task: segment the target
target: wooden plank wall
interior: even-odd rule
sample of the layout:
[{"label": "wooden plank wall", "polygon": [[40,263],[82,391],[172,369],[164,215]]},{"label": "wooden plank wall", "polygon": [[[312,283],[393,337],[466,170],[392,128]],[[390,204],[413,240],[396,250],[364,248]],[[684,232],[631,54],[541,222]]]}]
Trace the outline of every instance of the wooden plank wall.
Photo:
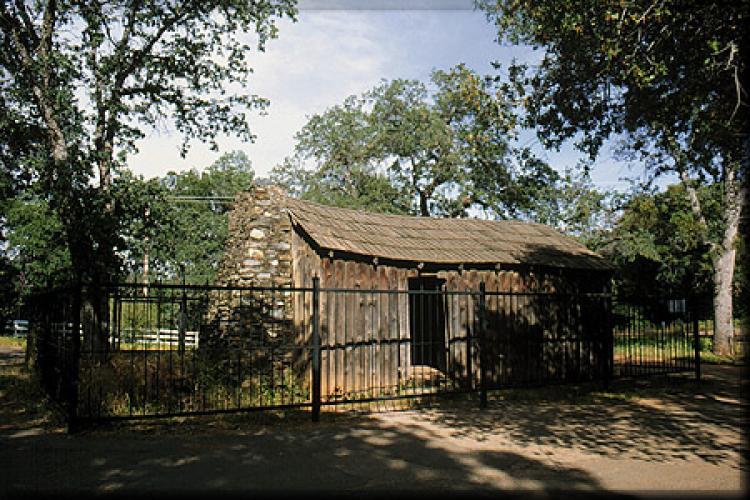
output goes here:
[{"label": "wooden plank wall", "polygon": [[[296,291],[292,299],[293,309],[293,327],[295,331],[296,344],[300,346],[294,363],[295,371],[300,378],[300,382],[309,386],[311,379],[311,355],[310,351],[312,328],[312,293]],[[292,287],[297,288],[312,287],[312,276],[317,275],[320,264],[320,258],[294,230],[291,233],[292,271]]]},{"label": "wooden plank wall", "polygon": [[[359,398],[392,394],[409,375],[411,355],[408,294],[369,293],[370,289],[407,291],[409,278],[419,276],[418,269],[373,264],[318,255],[301,236],[292,232],[293,282],[295,287],[311,287],[313,276],[319,276],[322,289],[343,288],[363,291],[321,293],[322,397],[326,400]],[[445,290],[478,291],[483,281],[487,290],[489,369],[490,384],[500,386],[575,378],[586,374],[593,362],[594,339],[587,326],[580,306],[563,300],[520,295],[492,295],[492,292],[520,292],[566,290],[571,287],[570,277],[560,273],[541,275],[510,270],[468,270],[459,271],[438,271],[435,276],[445,280]],[[447,378],[460,385],[478,384],[479,374],[477,296],[448,294],[445,299],[446,348],[448,355]],[[294,322],[301,346],[310,346],[312,294],[308,293],[295,296]],[[302,364],[308,379],[310,375],[309,366]],[[308,358],[310,351],[302,350]]]},{"label": "wooden plank wall", "polygon": [[322,394],[332,399],[376,396],[395,393],[401,374],[399,369],[404,367],[404,360],[410,359],[408,311],[408,296],[404,293],[396,294],[372,292],[368,290],[406,290],[408,277],[417,275],[417,271],[386,266],[376,266],[361,262],[339,260],[323,256],[320,262],[321,289],[345,289],[354,291],[325,291],[321,293],[321,343],[323,347],[322,360]]}]

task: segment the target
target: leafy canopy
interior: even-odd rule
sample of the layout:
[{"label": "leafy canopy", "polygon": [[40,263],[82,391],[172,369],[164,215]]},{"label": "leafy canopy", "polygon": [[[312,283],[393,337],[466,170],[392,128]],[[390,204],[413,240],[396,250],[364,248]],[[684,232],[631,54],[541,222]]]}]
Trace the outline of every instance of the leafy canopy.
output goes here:
[{"label": "leafy canopy", "polygon": [[[613,229],[599,244],[599,250],[616,264],[618,269],[616,279],[620,293],[624,296],[666,295],[683,297],[691,294],[710,295],[712,288],[712,260],[709,247],[704,243],[700,229],[700,222],[694,217],[683,184],[669,185],[664,192],[643,191],[630,194],[622,208],[621,213]],[[703,186],[699,191],[702,203],[709,216],[709,220],[719,221],[721,192],[720,185]],[[722,229],[714,222],[712,231],[720,233]]]},{"label": "leafy canopy", "polygon": [[[146,180],[127,171],[119,172],[112,187],[117,204],[114,208],[118,221],[115,251],[118,257],[117,275],[140,280],[144,271],[144,256],[149,260],[149,279],[179,280],[180,265],[185,267],[187,281],[193,283],[213,282],[218,263],[223,255],[227,233],[227,215],[233,196],[238,192],[252,187],[254,173],[249,159],[244,153],[236,151],[225,154],[201,172],[195,169]],[[6,221],[8,237],[8,258],[0,263],[0,269],[9,286],[2,290],[4,301],[15,303],[25,293],[67,283],[72,279],[73,271],[64,228],[60,218],[42,199],[20,198],[14,199]],[[22,270],[25,277],[25,288],[21,291],[19,281]]]},{"label": "leafy canopy", "polygon": [[[516,97],[527,105],[527,124],[536,127],[543,145],[555,147],[572,138],[578,148],[594,159],[606,139],[617,138],[624,159],[642,159],[653,177],[669,172],[679,175],[704,244],[710,248],[713,263],[715,334],[714,353],[725,354],[732,352],[733,320],[733,289],[738,231],[744,202],[750,194],[747,184],[750,167],[750,130],[747,95],[747,26],[750,19],[750,2],[706,2],[675,0],[480,0],[476,2],[498,28],[498,40],[528,44],[545,50],[539,66],[512,64],[508,71]],[[701,204],[700,187],[716,183],[720,186],[720,235],[711,232],[712,209]]]},{"label": "leafy canopy", "polygon": [[720,177],[720,162],[740,160],[746,94],[741,90],[739,77],[746,63],[739,53],[750,9],[747,3],[685,2],[673,0],[633,0],[614,2],[607,0],[535,0],[522,2],[515,0],[483,0],[478,3],[497,26],[500,38],[545,49],[545,54],[538,68],[516,65],[509,71],[528,106],[530,122],[539,127],[541,141],[552,147],[582,132],[579,148],[595,157],[605,138],[622,133],[633,134],[623,146],[652,160],[655,168],[668,168],[663,161],[675,162],[678,151],[685,155],[686,164],[696,175]]},{"label": "leafy canopy", "polygon": [[312,117],[296,136],[295,154],[274,169],[271,178],[296,196],[332,204],[386,212],[450,216],[464,216],[482,210],[494,217],[514,217],[544,212],[539,204],[550,203],[548,186],[554,186],[561,180],[557,172],[526,149],[512,146],[517,121],[513,106],[505,97],[507,90],[494,79],[481,77],[461,64],[449,70],[433,72],[430,86],[418,81],[399,79],[384,82],[359,96],[351,96],[342,103]]},{"label": "leafy canopy", "polygon": [[201,172],[194,169],[179,173],[169,172],[164,177],[150,180],[133,179],[129,186],[138,186],[134,195],[138,209],[133,213],[132,222],[126,235],[127,245],[125,272],[135,278],[144,273],[143,262],[144,255],[148,258],[150,265],[149,276],[167,280],[179,279],[180,269],[184,265],[186,282],[195,283],[213,282],[218,265],[225,249],[228,227],[228,214],[234,194],[252,187],[254,175],[250,160],[243,152],[236,151],[224,154],[211,165]]},{"label": "leafy canopy", "polygon": [[[215,139],[221,133],[234,135],[246,140],[253,139],[247,113],[266,107],[267,101],[246,91],[251,70],[249,57],[253,49],[263,50],[266,42],[277,34],[276,18],[295,15],[295,0],[184,0],[114,0],[104,2],[37,0],[0,3],[0,67],[2,124],[15,123],[0,139],[0,162],[16,154],[12,161],[13,183],[25,169],[33,178],[40,197],[57,214],[65,230],[76,277],[105,279],[119,268],[116,250],[118,231],[117,195],[116,178],[127,154],[136,151],[136,141],[152,130],[172,126],[183,136],[182,154],[194,139],[216,146]],[[15,137],[28,133],[37,140],[23,142],[23,148],[12,146]],[[0,190],[10,182],[5,178],[0,178]]]}]

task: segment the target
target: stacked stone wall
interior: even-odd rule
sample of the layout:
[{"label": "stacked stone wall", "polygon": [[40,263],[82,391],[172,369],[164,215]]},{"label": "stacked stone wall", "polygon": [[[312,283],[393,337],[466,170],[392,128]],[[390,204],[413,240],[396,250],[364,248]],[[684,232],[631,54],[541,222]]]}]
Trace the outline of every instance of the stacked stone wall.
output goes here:
[{"label": "stacked stone wall", "polygon": [[[281,189],[271,186],[257,186],[252,189],[238,194],[228,220],[228,235],[225,254],[217,274],[217,284],[228,289],[212,292],[209,310],[210,331],[206,333],[213,337],[234,339],[239,342],[264,344],[269,341],[292,342],[293,296],[286,290],[248,290],[247,287],[278,288],[292,286],[291,225],[285,204],[285,195]],[[234,291],[230,287],[244,287]]]},{"label": "stacked stone wall", "polygon": [[235,199],[234,206],[229,215],[227,250],[218,273],[218,284],[226,285],[272,287],[277,286],[291,286],[291,225],[284,201],[285,197],[282,191],[275,187],[256,187],[251,191],[239,193]]}]

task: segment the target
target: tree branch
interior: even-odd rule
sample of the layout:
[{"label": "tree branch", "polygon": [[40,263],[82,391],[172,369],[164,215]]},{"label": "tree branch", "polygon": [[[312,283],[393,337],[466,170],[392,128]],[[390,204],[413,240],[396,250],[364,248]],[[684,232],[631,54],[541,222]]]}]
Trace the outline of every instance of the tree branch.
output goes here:
[{"label": "tree branch", "polygon": [[167,89],[167,88],[157,84],[147,83],[140,86],[134,87],[125,87],[120,91],[120,95],[124,97],[126,96],[149,95],[155,96]]},{"label": "tree branch", "polygon": [[703,241],[711,250],[714,254],[719,250],[719,246],[714,242],[710,240],[708,232],[708,226],[702,210],[700,200],[696,189],[695,189],[693,181],[682,164],[678,162],[676,167],[683,185],[684,186],[689,199],[693,216],[697,219],[702,230],[702,234],[701,237]]},{"label": "tree branch", "polygon": [[27,11],[25,6],[22,0],[15,0],[16,9],[22,20],[25,26],[25,30],[33,45],[38,45],[39,41],[34,24],[30,18]]},{"label": "tree branch", "polygon": [[[51,144],[54,162],[63,162],[68,160],[68,152],[64,134],[55,114],[52,106],[47,100],[47,94],[49,90],[49,66],[43,61],[41,70],[42,76],[41,82],[34,80],[32,70],[35,62],[32,50],[32,45],[28,43],[28,34],[24,38],[20,21],[5,10],[5,6],[3,3],[1,13],[14,44],[21,58],[22,65],[18,73],[27,73],[31,82],[31,89],[48,130],[48,138]],[[38,46],[41,55],[45,58],[43,51],[47,51],[51,45],[51,34],[53,30],[55,19],[55,0],[50,0],[47,4],[47,9],[44,14],[43,33]]]},{"label": "tree branch", "polygon": [[118,109],[121,105],[122,93],[126,79],[142,64],[144,59],[166,32],[177,24],[183,17],[185,13],[177,9],[173,13],[145,43],[143,47],[133,52],[132,56],[126,65],[124,60],[132,33],[136,14],[141,5],[141,1],[135,1],[131,6],[128,16],[128,20],[121,39],[115,51],[115,64],[123,68],[116,75],[105,108],[108,115],[102,133],[101,149],[102,153],[99,165],[100,185],[107,190],[111,182],[111,164],[114,147],[114,137],[117,130],[118,118]]},{"label": "tree branch", "polygon": [[39,52],[42,57],[48,57],[52,44],[52,35],[57,13],[56,6],[56,0],[48,0],[45,9],[39,43]]},{"label": "tree branch", "polygon": [[142,63],[146,55],[150,53],[154,46],[168,30],[180,21],[184,13],[176,10],[173,15],[167,19],[152,37],[148,39],[142,48],[134,52],[133,56],[124,69],[117,74],[116,80],[116,88],[119,90],[127,77],[131,75],[134,70]]}]

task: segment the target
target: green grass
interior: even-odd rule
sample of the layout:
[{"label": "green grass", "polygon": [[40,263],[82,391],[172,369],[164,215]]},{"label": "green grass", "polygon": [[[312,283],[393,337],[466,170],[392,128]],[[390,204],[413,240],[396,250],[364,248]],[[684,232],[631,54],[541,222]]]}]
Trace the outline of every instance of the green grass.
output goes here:
[{"label": "green grass", "polygon": [[8,347],[21,348],[26,349],[26,340],[25,338],[9,336],[0,336],[0,347]]},{"label": "green grass", "polygon": [[700,355],[702,363],[717,364],[727,364],[731,365],[735,364],[735,357],[731,356],[721,356],[717,355],[710,351],[701,351]]},{"label": "green grass", "polygon": [[[126,342],[124,341],[119,344],[119,351],[138,350],[171,351],[179,351],[178,343],[158,342]],[[185,347],[186,351],[191,351],[196,348],[194,346],[186,344]]]}]

